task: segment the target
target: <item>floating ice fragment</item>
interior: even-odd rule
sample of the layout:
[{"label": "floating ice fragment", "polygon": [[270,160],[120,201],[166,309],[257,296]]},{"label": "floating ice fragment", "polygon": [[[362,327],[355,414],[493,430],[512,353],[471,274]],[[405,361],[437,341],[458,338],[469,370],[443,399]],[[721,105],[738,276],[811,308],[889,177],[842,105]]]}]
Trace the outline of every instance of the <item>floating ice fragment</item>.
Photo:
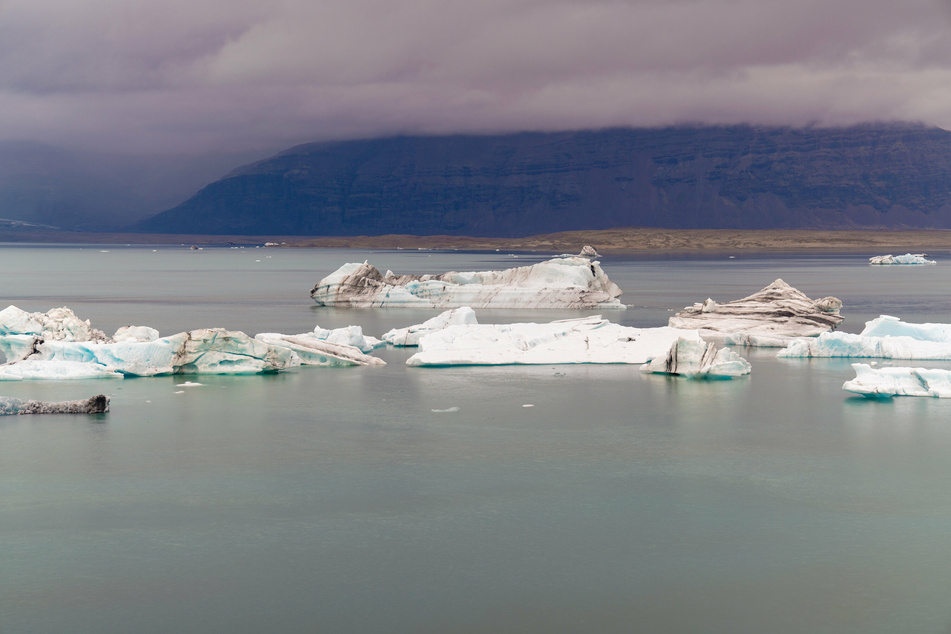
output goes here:
[{"label": "floating ice fragment", "polygon": [[951,359],[951,324],[935,324],[931,323],[917,324],[903,322],[897,318],[883,315],[866,323],[866,327],[861,334],[842,333],[838,332],[825,333],[816,338],[793,340],[783,349],[776,355],[783,358],[812,357],[869,358],[935,360]]},{"label": "floating ice fragment", "polygon": [[432,409],[431,411],[434,413],[453,413],[458,412],[462,409],[458,406],[455,406],[444,409]]},{"label": "floating ice fragment", "polygon": [[918,254],[907,253],[899,256],[890,255],[874,256],[868,259],[871,265],[917,265],[936,264],[936,261],[926,259],[926,254],[922,253]]},{"label": "floating ice fragment", "polygon": [[695,340],[679,339],[671,345],[666,355],[656,357],[642,367],[641,372],[670,374],[694,378],[726,379],[750,374],[751,365],[732,350],[724,347],[718,351],[714,344]]},{"label": "floating ice fragment", "polygon": [[889,398],[895,396],[918,396],[942,398],[951,398],[951,370],[904,367],[873,368],[866,364],[856,363],[851,365],[856,373],[856,378],[844,383],[842,389],[872,398]]},{"label": "floating ice fragment", "polygon": [[47,402],[32,400],[24,400],[0,396],[0,415],[51,414],[97,414],[109,412],[110,398],[101,394],[90,398],[61,402]]},{"label": "floating ice fragment", "polygon": [[454,325],[419,338],[419,351],[406,361],[409,366],[542,364],[615,363],[640,364],[665,353],[679,336],[700,341],[697,331],[686,331],[667,327],[643,329],[621,326],[596,316],[556,321],[550,323],[476,324]]},{"label": "floating ice fragment", "polygon": [[272,346],[286,349],[296,355],[300,364],[305,365],[332,366],[382,366],[386,363],[380,358],[367,355],[357,347],[345,344],[335,343],[321,339],[312,333],[306,333],[298,335],[286,335],[278,333],[258,333],[255,338]]},{"label": "floating ice fragment", "polygon": [[475,313],[470,307],[461,307],[446,311],[422,323],[404,328],[390,330],[382,336],[382,340],[395,346],[417,346],[420,338],[424,335],[444,329],[451,325],[466,324],[478,324]]},{"label": "floating ice fragment", "polygon": [[724,303],[718,303],[711,299],[689,306],[669,319],[669,327],[699,329],[701,336],[707,339],[722,340],[733,345],[768,346],[773,347],[782,346],[794,337],[815,336],[832,330],[844,320],[838,313],[843,303],[834,296],[813,300],[787,284],[782,279],[778,279],[755,294],[744,298]]},{"label": "floating ice fragment", "polygon": [[346,264],[320,281],[310,292],[317,305],[364,308],[375,307],[415,307],[448,308],[466,306],[477,308],[624,308],[619,299],[622,291],[606,277],[599,263],[582,257],[554,258],[534,265],[500,271],[452,272],[435,275],[383,275],[367,262]]}]

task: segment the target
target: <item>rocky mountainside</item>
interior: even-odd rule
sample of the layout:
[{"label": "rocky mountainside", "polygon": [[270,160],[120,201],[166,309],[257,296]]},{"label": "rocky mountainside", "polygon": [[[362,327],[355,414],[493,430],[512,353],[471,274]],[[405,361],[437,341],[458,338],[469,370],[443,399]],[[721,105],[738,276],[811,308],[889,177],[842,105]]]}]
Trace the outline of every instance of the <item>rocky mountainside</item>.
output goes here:
[{"label": "rocky mountainside", "polygon": [[514,236],[569,230],[634,226],[680,228],[951,228],[951,131],[917,125],[872,124],[846,128],[716,127],[677,127],[480,136],[402,137],[302,145],[241,168],[206,187],[185,203],[137,224],[134,230],[159,232],[282,235],[377,235],[384,234]]}]

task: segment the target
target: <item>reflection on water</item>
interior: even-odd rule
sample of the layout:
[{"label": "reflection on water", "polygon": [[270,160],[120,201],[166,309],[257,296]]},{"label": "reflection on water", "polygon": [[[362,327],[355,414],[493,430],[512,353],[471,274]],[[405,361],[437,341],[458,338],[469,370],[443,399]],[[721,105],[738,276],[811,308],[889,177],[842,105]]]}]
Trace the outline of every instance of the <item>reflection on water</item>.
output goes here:
[{"label": "reflection on water", "polygon": [[[879,402],[849,397],[840,386],[854,375],[847,360],[779,360],[768,350],[745,350],[754,373],[735,381],[696,381],[640,373],[636,366],[542,366],[411,368],[402,365],[412,350],[388,349],[384,368],[307,368],[272,376],[198,378],[201,387],[179,388],[185,377],[3,384],[4,395],[56,401],[106,391],[114,406],[105,418],[31,416],[0,418],[0,515],[3,573],[0,577],[0,630],[5,632],[356,631],[943,632],[951,622],[945,594],[951,582],[947,529],[951,520],[951,401],[910,398]],[[131,323],[155,326],[165,333],[212,324],[245,330],[298,332],[357,323],[372,335],[422,321],[438,312],[317,309],[306,294],[316,281],[344,261],[365,259],[393,271],[432,272],[509,266],[516,259],[499,254],[247,250],[1,249],[0,280],[9,302],[31,311],[65,304],[106,331]],[[606,272],[621,285],[632,309],[605,315],[624,323],[651,327],[665,323],[670,310],[705,298],[732,299],[752,293],[779,276],[814,297],[835,293],[845,302],[846,330],[858,331],[878,310],[916,321],[951,321],[934,271],[884,271],[847,258],[711,258],[697,260],[603,259]],[[577,316],[563,311],[494,311],[481,321],[536,321]],[[34,272],[29,280],[11,273],[14,264]]]}]

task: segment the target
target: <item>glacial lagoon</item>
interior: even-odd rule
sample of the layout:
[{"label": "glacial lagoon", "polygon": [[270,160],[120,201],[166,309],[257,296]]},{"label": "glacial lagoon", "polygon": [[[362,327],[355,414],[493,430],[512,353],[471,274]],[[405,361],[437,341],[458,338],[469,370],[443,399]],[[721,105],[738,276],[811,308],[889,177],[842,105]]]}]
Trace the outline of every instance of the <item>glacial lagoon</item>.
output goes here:
[{"label": "glacial lagoon", "polygon": [[[951,624],[947,590],[951,585],[951,400],[917,398],[876,401],[850,396],[841,385],[854,376],[849,359],[776,359],[776,350],[745,349],[753,374],[729,381],[708,382],[645,374],[636,366],[406,367],[412,348],[379,350],[386,367],[300,368],[274,375],[0,382],[2,396],[60,402],[104,392],[113,400],[107,415],[0,417],[0,632],[332,631],[349,632],[947,632]],[[424,321],[440,311],[318,308],[307,294],[316,281],[345,262],[369,260],[380,268],[419,273],[506,268],[544,260],[548,254],[147,247],[59,247],[7,245],[0,249],[0,303],[38,312],[65,305],[109,334],[124,325],[154,326],[164,335],[196,328],[295,333],[358,324],[370,336]],[[719,302],[744,297],[780,277],[811,297],[836,296],[844,302],[842,331],[856,333],[881,313],[916,322],[951,323],[950,254],[930,253],[936,267],[869,267],[870,254],[703,254],[601,257],[603,269],[622,289],[627,311],[478,311],[479,322],[546,321],[597,314],[631,327],[663,326],[672,313],[710,296]],[[921,362],[929,367],[951,368],[951,362]]]}]

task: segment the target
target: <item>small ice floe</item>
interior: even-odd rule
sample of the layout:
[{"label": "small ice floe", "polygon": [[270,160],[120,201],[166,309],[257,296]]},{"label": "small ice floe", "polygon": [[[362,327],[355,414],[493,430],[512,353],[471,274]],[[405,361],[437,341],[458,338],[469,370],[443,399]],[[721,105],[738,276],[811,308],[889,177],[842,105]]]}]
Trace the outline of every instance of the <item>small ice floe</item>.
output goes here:
[{"label": "small ice floe", "polygon": [[478,324],[475,312],[469,307],[461,307],[446,311],[422,323],[404,328],[390,330],[381,337],[383,341],[395,346],[417,346],[420,338],[425,335],[442,330],[452,325],[467,324]]},{"label": "small ice floe", "polygon": [[776,355],[783,358],[806,358],[815,357],[945,360],[951,359],[951,324],[926,323],[922,324],[906,323],[895,317],[883,315],[866,323],[866,327],[861,334],[835,332],[825,333],[815,338],[793,340],[783,349]]},{"label": "small ice floe", "polygon": [[186,392],[183,390],[177,390],[179,391],[175,391],[174,394],[183,394]]},{"label": "small ice floe", "polygon": [[203,384],[198,382],[195,382],[187,381],[183,383],[181,383],[176,385],[176,387],[192,387],[203,386]]},{"label": "small ice floe", "polygon": [[773,283],[754,294],[744,298],[724,303],[719,303],[709,298],[686,308],[669,319],[669,326],[676,328],[698,329],[704,339],[723,340],[726,344],[769,347],[782,347],[795,337],[809,337],[833,330],[844,319],[838,314],[843,302],[834,297],[813,300],[778,278]]},{"label": "small ice floe", "polygon": [[410,307],[449,308],[467,306],[474,308],[624,308],[619,299],[622,291],[607,276],[597,262],[584,257],[568,257],[554,259],[532,265],[499,271],[450,272],[434,275],[396,275],[388,271],[386,275],[367,263],[349,263],[322,279],[310,292],[317,305],[359,308],[382,307]]},{"label": "small ice floe", "polygon": [[48,402],[32,400],[24,400],[0,396],[0,415],[51,414],[101,414],[109,411],[110,398],[101,394],[87,399],[58,402]]},{"label": "small ice floe", "polygon": [[555,321],[549,323],[471,324],[454,325],[423,336],[418,341],[419,351],[406,361],[409,366],[493,365],[538,364],[545,365],[568,364],[640,364],[667,352],[674,341],[681,337],[701,341],[698,332],[665,327],[642,329],[622,326],[597,316]]},{"label": "small ice floe", "polygon": [[730,349],[725,347],[718,350],[714,344],[696,340],[678,339],[671,346],[666,355],[656,357],[642,367],[641,371],[647,373],[669,374],[693,378],[728,379],[749,374],[751,370],[750,363]]},{"label": "small ice floe", "polygon": [[523,404],[522,407],[525,408],[530,408],[534,407],[534,404]]},{"label": "small ice floe", "polygon": [[431,409],[431,412],[436,413],[453,413],[461,411],[461,408],[457,406],[453,406],[445,409]]},{"label": "small ice floe", "polygon": [[936,261],[926,259],[927,254],[921,253],[916,254],[906,253],[907,254],[895,256],[890,254],[888,255],[874,256],[868,259],[871,265],[919,265],[936,264]]},{"label": "small ice floe", "polygon": [[904,367],[873,368],[866,364],[857,363],[852,365],[857,377],[843,384],[844,390],[872,398],[888,398],[896,396],[911,396],[945,398],[951,398],[951,370]]},{"label": "small ice floe", "polygon": [[335,366],[381,366],[386,364],[382,359],[365,354],[383,343],[379,340],[363,335],[361,327],[353,326],[333,330],[321,329],[318,325],[314,332],[295,335],[286,335],[278,333],[258,333],[255,338],[270,345],[287,348],[297,355],[301,365]]}]

